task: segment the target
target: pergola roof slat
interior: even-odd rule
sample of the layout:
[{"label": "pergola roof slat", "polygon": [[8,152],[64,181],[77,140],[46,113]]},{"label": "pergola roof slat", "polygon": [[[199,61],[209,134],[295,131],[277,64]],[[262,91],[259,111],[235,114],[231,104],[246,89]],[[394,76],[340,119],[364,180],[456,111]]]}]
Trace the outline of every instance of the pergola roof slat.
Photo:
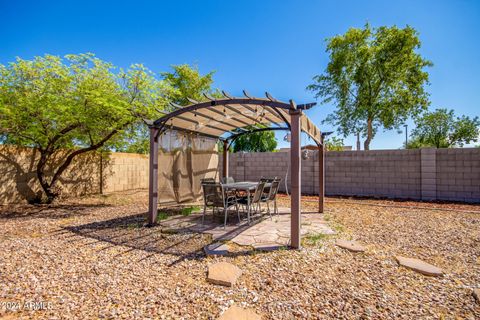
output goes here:
[{"label": "pergola roof slat", "polygon": [[[273,120],[268,116],[265,114],[263,117],[270,122],[270,123],[275,124],[278,126],[280,126],[280,123],[279,125],[278,120]],[[241,105],[243,106],[252,112],[254,111],[251,106],[247,105]],[[268,111],[266,107],[264,107],[263,110],[263,112]]]},{"label": "pergola roof slat", "polygon": [[280,101],[274,98],[266,91],[266,98],[261,98],[253,97],[244,90],[243,93],[245,97],[240,98],[234,97],[223,91],[222,90],[223,97],[217,99],[206,94],[203,94],[208,101],[199,102],[194,99],[186,98],[193,104],[186,106],[180,106],[176,104],[171,104],[175,110],[165,115],[153,122],[153,126],[158,127],[165,127],[174,126],[179,130],[183,128],[187,131],[204,133],[219,138],[229,133],[228,140],[240,131],[247,132],[246,127],[251,126],[255,127],[260,124],[267,127],[276,128],[286,125],[290,130],[290,113],[293,107],[301,113],[300,121],[301,129],[314,139],[317,144],[321,144],[321,132],[302,111],[311,108],[315,103],[302,104],[296,105],[293,102],[289,103]]}]

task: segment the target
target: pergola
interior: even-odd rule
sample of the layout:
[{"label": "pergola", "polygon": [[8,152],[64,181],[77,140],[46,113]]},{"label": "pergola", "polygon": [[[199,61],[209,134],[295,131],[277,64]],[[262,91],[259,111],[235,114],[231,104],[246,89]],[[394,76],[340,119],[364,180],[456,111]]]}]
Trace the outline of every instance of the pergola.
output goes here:
[{"label": "pergola", "polygon": [[291,132],[291,164],[290,168],[291,178],[291,247],[300,249],[301,184],[301,132],[304,132],[316,142],[319,152],[319,207],[318,211],[322,214],[324,207],[324,150],[322,133],[303,112],[313,107],[316,103],[301,104],[297,105],[292,99],[288,103],[277,100],[267,93],[265,98],[252,97],[243,90],[244,97],[233,97],[222,91],[223,97],[215,98],[205,94],[206,101],[201,102],[190,99],[191,104],[187,106],[182,106],[172,103],[173,111],[168,113],[161,111],[164,115],[150,124],[150,156],[148,225],[154,225],[156,221],[158,204],[158,147],[159,135],[167,130],[174,130],[206,137],[217,139],[223,142],[223,177],[228,176],[228,151],[234,141],[241,135],[270,130],[285,130]]}]

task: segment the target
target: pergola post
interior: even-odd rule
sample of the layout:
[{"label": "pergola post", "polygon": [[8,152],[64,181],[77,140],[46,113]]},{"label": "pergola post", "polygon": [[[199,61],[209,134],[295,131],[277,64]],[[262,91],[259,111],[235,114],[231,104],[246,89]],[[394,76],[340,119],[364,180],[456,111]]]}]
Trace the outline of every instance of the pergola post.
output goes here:
[{"label": "pergola post", "polygon": [[229,155],[228,146],[228,142],[229,141],[225,140],[222,142],[224,143],[223,148],[223,177],[228,177],[229,175]]},{"label": "pergola post", "polygon": [[300,122],[301,114],[301,110],[297,110],[295,103],[290,100],[291,107],[290,111],[291,137],[291,150],[290,154],[291,158],[291,229],[291,247],[297,249],[301,249],[301,173],[301,127]]},{"label": "pergola post", "polygon": [[325,154],[324,141],[322,138],[321,144],[318,148],[319,153],[318,151],[319,179],[319,213],[323,213],[324,211],[324,205],[325,183]]},{"label": "pergola post", "polygon": [[149,199],[148,222],[148,226],[153,226],[156,222],[158,206],[158,139],[159,129],[154,127],[150,127],[150,145],[149,168]]}]

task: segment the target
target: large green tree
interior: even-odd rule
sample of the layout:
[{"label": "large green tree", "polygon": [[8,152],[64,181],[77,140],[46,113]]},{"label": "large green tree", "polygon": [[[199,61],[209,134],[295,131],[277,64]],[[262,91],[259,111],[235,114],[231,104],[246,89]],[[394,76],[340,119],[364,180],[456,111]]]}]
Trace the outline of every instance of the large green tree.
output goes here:
[{"label": "large green tree", "polygon": [[[212,96],[219,96],[219,90],[213,88],[213,71],[203,75],[199,71],[197,66],[191,66],[186,63],[181,65],[173,65],[171,71],[161,73],[161,80],[158,82],[161,89],[161,94],[164,101],[170,101],[182,106],[188,105],[192,103],[186,98],[190,98],[198,101],[202,101],[206,99],[203,94],[209,94]],[[123,144],[119,151],[138,153],[149,153],[149,132],[146,126],[139,124],[131,129],[128,138],[128,143]],[[172,111],[175,109],[168,104],[164,107],[168,111]]]},{"label": "large green tree", "polygon": [[186,64],[181,65],[172,65],[173,70],[169,72],[165,72],[161,73],[164,88],[165,96],[168,100],[181,105],[187,105],[192,103],[186,98],[190,98],[199,101],[205,100],[204,93],[206,93],[214,96],[218,96],[220,92],[216,89],[212,89],[214,70],[204,75],[201,75],[197,67]]},{"label": "large green tree", "polygon": [[344,143],[343,139],[336,137],[327,138],[323,141],[325,142],[326,150],[329,151],[343,151],[344,149]]},{"label": "large green tree", "polygon": [[[161,87],[151,72],[141,65],[133,65],[126,71],[121,70],[114,72],[114,66],[97,58],[92,54],[81,54],[62,57],[47,55],[29,60],[18,59],[14,62],[7,65],[0,65],[0,133],[3,143],[8,143],[36,148],[40,155],[36,161],[36,175],[44,193],[44,199],[36,199],[51,202],[61,193],[57,185],[59,179],[75,158],[82,154],[106,147],[115,149],[125,144],[129,137],[128,131],[137,125],[142,118],[151,118],[155,109],[163,108],[165,102],[161,92]],[[66,153],[59,163],[54,161],[56,153],[62,149]]]},{"label": "large green tree", "polygon": [[329,54],[330,60],[324,73],[314,77],[314,83],[306,87],[325,103],[334,102],[337,109],[324,120],[337,127],[340,134],[344,136],[360,133],[364,139],[364,149],[368,150],[371,142],[379,128],[390,129],[399,128],[407,118],[418,114],[429,106],[428,93],[423,89],[428,82],[428,74],[424,69],[433,64],[425,59],[417,52],[421,44],[416,30],[409,26],[404,28],[392,27],[371,28],[368,23],[363,29],[352,28],[342,35],[338,35],[329,39],[326,50]]},{"label": "large green tree", "polygon": [[480,134],[480,121],[478,117],[471,118],[463,115],[459,117],[454,115],[454,111],[441,108],[431,112],[427,112],[416,118],[415,123],[416,127],[411,134],[411,140],[408,144],[408,148],[432,147],[441,148],[447,148],[455,146],[461,146],[473,142],[477,142]]},{"label": "large green tree", "polygon": [[[277,142],[273,131],[262,131],[254,133],[246,134],[240,136],[234,141],[233,146],[233,152],[238,152],[242,151],[249,152],[271,152],[275,150],[277,146]],[[248,127],[245,129],[255,129],[252,127]],[[263,126],[257,126],[255,128],[259,127],[261,128]]]}]

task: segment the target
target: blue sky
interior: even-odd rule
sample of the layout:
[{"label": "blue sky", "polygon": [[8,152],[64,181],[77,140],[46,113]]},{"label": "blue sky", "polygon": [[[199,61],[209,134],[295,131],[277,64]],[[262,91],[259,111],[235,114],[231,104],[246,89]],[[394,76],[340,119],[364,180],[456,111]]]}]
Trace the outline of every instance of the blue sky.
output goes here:
[{"label": "blue sky", "polygon": [[[313,94],[305,90],[313,76],[322,72],[328,62],[324,39],[344,32],[350,27],[361,27],[368,21],[372,26],[391,25],[403,26],[409,24],[419,31],[422,43],[421,54],[435,64],[429,71],[431,84],[427,89],[431,96],[431,108],[444,107],[455,109],[458,114],[479,116],[480,68],[480,40],[480,1],[237,1],[83,1],[12,1],[0,0],[0,63],[4,64],[14,60],[16,56],[27,59],[47,53],[58,55],[89,52],[120,67],[126,67],[133,63],[143,63],[155,72],[167,71],[170,65],[184,63],[197,64],[203,73],[216,69],[215,86],[238,96],[244,88],[253,95],[263,95],[266,90],[279,99],[293,99],[298,103],[314,101]],[[401,147],[405,136],[394,131],[378,132],[371,145],[372,149],[395,149]],[[324,132],[335,129],[320,122],[333,109],[333,105],[319,105],[307,113]],[[344,144],[355,145],[355,137],[347,137]]]}]

